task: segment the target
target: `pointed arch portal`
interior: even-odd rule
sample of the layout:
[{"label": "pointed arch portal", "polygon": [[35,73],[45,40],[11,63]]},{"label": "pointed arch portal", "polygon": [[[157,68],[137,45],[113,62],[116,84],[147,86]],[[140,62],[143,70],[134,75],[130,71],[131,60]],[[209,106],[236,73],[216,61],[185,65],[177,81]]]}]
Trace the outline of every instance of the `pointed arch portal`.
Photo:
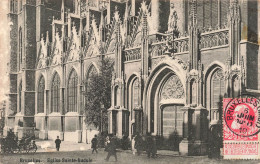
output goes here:
[{"label": "pointed arch portal", "polygon": [[181,109],[185,103],[185,91],[184,82],[177,73],[173,71],[171,67],[167,66],[158,71],[150,81],[149,85],[147,89],[147,104],[148,126],[148,132],[150,132],[154,135],[158,135],[164,138],[169,139],[173,136],[177,136],[178,138],[182,138],[183,132],[183,112]]}]

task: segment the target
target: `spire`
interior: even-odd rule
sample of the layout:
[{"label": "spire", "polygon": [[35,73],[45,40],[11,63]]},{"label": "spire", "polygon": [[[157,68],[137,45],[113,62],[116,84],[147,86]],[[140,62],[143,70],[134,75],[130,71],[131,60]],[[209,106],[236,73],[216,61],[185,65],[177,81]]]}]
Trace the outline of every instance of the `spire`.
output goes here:
[{"label": "spire", "polygon": [[128,9],[129,10],[128,2],[127,0],[125,10],[124,20],[126,23],[129,13]]},{"label": "spire", "polygon": [[61,19],[64,23],[64,0],[62,0],[61,11]]},{"label": "spire", "polygon": [[191,3],[191,16],[190,14],[191,18],[191,24],[192,26],[196,24],[197,9],[197,1],[196,0],[192,0]]}]

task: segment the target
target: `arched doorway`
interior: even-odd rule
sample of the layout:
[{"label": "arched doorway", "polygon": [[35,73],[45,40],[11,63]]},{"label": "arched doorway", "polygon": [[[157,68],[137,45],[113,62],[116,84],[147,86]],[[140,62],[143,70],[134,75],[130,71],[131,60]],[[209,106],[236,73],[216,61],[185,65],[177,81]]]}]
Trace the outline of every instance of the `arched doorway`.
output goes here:
[{"label": "arched doorway", "polygon": [[178,151],[179,147],[179,144],[182,139],[183,135],[183,112],[181,109],[185,103],[185,89],[183,83],[179,77],[175,72],[168,68],[166,68],[159,73],[151,82],[151,86],[148,90],[148,102],[149,100],[148,109],[148,131],[160,138],[159,145],[162,145],[162,149],[174,150]]}]

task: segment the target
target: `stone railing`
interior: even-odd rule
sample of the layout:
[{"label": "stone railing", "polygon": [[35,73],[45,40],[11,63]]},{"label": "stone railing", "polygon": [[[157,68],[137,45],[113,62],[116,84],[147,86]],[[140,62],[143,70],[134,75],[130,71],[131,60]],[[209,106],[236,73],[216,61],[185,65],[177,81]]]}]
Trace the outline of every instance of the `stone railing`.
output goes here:
[{"label": "stone railing", "polygon": [[174,53],[183,53],[189,51],[189,37],[181,37],[183,38],[178,38],[174,39],[173,45],[174,51]]},{"label": "stone railing", "polygon": [[142,59],[141,58],[141,47],[137,47],[139,48],[134,48],[125,50],[125,61],[129,61]]},{"label": "stone railing", "polygon": [[164,55],[167,47],[166,46],[166,42],[164,41],[162,42],[156,42],[151,45],[151,56],[154,57]]},{"label": "stone railing", "polygon": [[223,29],[219,30],[203,33],[201,35],[199,46],[200,49],[210,48],[215,47],[227,45],[229,44],[229,30],[227,29]]},{"label": "stone railing", "polygon": [[[169,39],[168,37],[168,40],[164,39],[160,40],[162,41],[152,43],[151,50],[151,56],[153,57],[158,56],[165,55],[165,52],[169,50],[169,49],[174,50],[174,53],[184,53],[189,51],[189,38],[187,37],[182,37],[180,38],[175,38],[173,42],[171,38]],[[166,44],[168,41],[168,45]]]}]

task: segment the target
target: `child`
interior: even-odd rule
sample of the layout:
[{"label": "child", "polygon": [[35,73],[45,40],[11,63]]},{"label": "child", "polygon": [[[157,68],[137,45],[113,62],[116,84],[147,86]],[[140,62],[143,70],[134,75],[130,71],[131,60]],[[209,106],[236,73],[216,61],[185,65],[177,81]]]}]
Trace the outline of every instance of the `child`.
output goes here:
[{"label": "child", "polygon": [[60,141],[59,136],[57,136],[57,139],[55,141],[56,146],[56,150],[59,151],[60,146],[61,142],[61,139]]}]

